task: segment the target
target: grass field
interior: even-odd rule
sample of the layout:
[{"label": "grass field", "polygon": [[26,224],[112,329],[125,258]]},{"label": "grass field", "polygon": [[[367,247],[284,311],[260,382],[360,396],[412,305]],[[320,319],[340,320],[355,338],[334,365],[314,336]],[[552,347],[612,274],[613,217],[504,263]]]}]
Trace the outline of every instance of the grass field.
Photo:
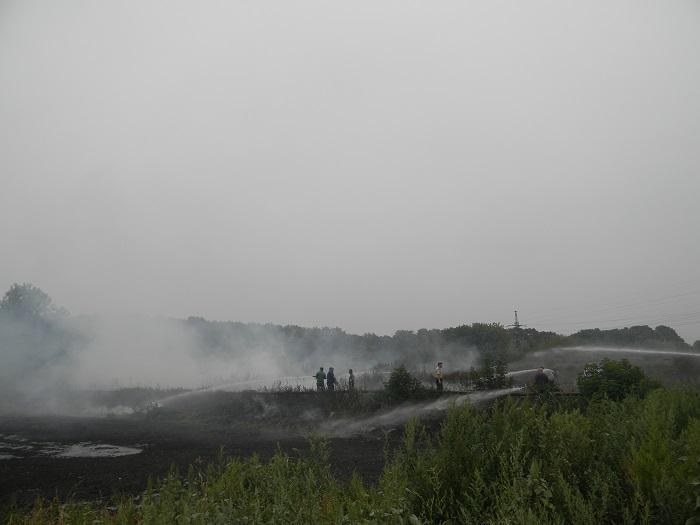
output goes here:
[{"label": "grass field", "polygon": [[599,401],[578,409],[566,398],[539,401],[504,399],[481,411],[467,405],[451,408],[440,430],[431,436],[413,419],[405,427],[401,447],[390,453],[378,483],[366,484],[357,476],[342,482],[333,477],[326,442],[312,441],[310,454],[299,458],[280,451],[264,463],[257,458],[221,460],[203,469],[192,468],[188,473],[171,473],[139,496],[107,506],[86,503],[64,504],[42,500],[29,512],[8,516],[5,523],[87,523],[146,523],[151,524],[192,523],[431,523],[516,524],[684,523],[695,515],[696,489],[693,481],[700,473],[700,393],[686,389],[658,389],[644,399],[628,398],[619,402]]}]

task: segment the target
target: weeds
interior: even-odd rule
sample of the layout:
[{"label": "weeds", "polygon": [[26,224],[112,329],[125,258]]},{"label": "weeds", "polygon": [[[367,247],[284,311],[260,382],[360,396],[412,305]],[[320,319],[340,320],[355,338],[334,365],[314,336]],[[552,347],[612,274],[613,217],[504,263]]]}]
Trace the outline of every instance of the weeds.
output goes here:
[{"label": "weeds", "polygon": [[70,523],[208,524],[213,523],[418,523],[512,524],[685,523],[696,523],[699,515],[700,394],[687,390],[655,390],[642,399],[630,398],[620,401],[602,399],[584,407],[550,406],[542,402],[503,400],[484,411],[465,406],[451,408],[439,432],[431,437],[414,419],[407,423],[401,447],[389,457],[378,485],[367,487],[357,475],[343,485],[330,474],[327,444],[315,438],[309,457],[295,458],[279,452],[266,464],[256,458],[224,460],[203,472],[192,469],[185,477],[173,472],[147,490],[139,500],[124,501],[111,508],[41,501],[28,513],[8,516],[7,524]]}]

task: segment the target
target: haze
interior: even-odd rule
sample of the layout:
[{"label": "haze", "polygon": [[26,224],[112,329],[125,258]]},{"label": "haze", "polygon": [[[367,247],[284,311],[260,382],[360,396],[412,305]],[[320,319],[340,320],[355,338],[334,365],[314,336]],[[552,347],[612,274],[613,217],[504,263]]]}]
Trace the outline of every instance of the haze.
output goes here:
[{"label": "haze", "polygon": [[339,327],[358,333],[450,326],[478,321],[510,322],[514,307],[529,326],[568,333],[581,328],[667,324],[691,342],[700,338],[700,204],[700,6],[697,2],[593,1],[352,1],[121,2],[4,0],[0,6],[0,290],[15,282],[33,282],[74,313],[125,313]]}]

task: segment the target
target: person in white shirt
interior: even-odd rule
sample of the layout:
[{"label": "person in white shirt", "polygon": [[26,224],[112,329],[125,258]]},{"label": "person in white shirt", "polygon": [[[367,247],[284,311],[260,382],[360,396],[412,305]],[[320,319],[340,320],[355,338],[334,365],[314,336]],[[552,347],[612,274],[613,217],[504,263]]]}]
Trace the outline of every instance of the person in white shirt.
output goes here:
[{"label": "person in white shirt", "polygon": [[433,374],[436,384],[436,388],[438,392],[443,392],[443,376],[444,378],[443,369],[443,362],[438,362]]}]

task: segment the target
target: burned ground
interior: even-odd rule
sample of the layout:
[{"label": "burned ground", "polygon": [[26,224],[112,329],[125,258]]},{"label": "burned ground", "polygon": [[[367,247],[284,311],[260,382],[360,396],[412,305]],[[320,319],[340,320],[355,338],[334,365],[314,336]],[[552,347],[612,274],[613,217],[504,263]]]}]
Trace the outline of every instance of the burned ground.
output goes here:
[{"label": "burned ground", "polygon": [[[164,407],[137,414],[106,417],[0,416],[0,441],[8,445],[12,458],[0,460],[0,503],[5,509],[12,505],[27,507],[38,497],[108,502],[121,496],[135,496],[147,487],[149,478],[163,477],[173,467],[185,472],[190,466],[203,467],[220,459],[221,455],[247,457],[255,454],[265,460],[279,450],[293,455],[309,453],[309,437],[319,425],[329,419],[347,417],[333,409],[348,405],[341,398],[302,392],[274,393],[249,392],[245,393],[213,392],[171,399]],[[368,483],[376,482],[385,463],[385,450],[396,445],[401,435],[400,428],[385,428],[359,433],[349,437],[328,437],[331,468],[338,479],[348,480],[355,471]],[[60,457],[37,451],[41,444],[58,449],[79,443],[105,444],[142,449],[141,453],[116,457]],[[371,398],[362,401],[364,407],[376,405]],[[35,444],[13,447],[12,443]]]}]

